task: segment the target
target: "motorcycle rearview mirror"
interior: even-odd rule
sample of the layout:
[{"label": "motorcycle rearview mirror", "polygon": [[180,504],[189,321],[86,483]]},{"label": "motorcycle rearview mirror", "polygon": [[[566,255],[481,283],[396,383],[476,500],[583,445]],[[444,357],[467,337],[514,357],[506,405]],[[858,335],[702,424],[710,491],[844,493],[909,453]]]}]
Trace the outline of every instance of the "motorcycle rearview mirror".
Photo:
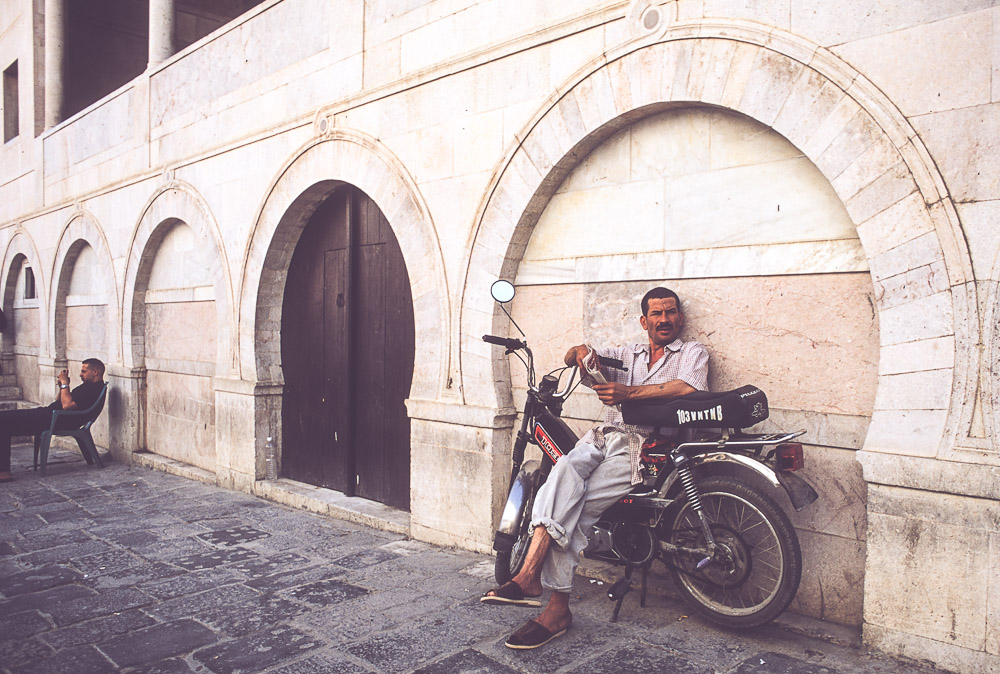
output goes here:
[{"label": "motorcycle rearview mirror", "polygon": [[509,302],[515,297],[515,289],[513,284],[506,280],[501,279],[494,282],[491,287],[491,294],[495,301],[502,304]]},{"label": "motorcycle rearview mirror", "polygon": [[509,281],[501,279],[494,282],[491,286],[491,294],[494,300],[499,303],[501,309],[507,316],[516,329],[520,332],[523,338],[524,333],[514,320],[510,313],[504,305],[512,300],[515,295],[515,286]]}]

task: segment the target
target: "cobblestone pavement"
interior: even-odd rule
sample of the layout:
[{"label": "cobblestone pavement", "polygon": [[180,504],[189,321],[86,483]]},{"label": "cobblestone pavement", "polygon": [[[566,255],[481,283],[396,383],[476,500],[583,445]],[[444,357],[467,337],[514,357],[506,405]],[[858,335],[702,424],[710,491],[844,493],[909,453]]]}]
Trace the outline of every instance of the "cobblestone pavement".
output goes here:
[{"label": "cobblestone pavement", "polygon": [[833,640],[779,623],[740,633],[719,630],[688,614],[683,604],[663,595],[650,596],[646,609],[639,608],[636,592],[627,598],[618,624],[608,622],[612,607],[599,580],[576,578],[573,626],[566,635],[535,651],[513,651],[502,645],[507,635],[534,613],[522,608],[481,606],[478,596],[492,585],[492,557],[436,547],[353,524],[287,508],[250,496],[148,469],[112,464],[101,471],[83,464],[78,453],[57,451],[45,479],[30,471],[31,447],[14,448],[14,482],[0,485],[0,670],[11,673],[172,672],[570,672],[789,673],[926,672],[931,670],[862,651],[845,629]]}]

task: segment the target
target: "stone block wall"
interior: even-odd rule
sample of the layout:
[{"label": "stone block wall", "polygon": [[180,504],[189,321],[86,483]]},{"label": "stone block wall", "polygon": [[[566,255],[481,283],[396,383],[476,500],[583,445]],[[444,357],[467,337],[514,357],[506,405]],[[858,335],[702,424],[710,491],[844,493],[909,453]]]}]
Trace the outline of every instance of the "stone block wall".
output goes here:
[{"label": "stone block wall", "polygon": [[38,308],[19,308],[12,311],[12,321],[14,328],[14,365],[19,383],[24,382],[21,386],[23,398],[28,401],[39,403],[48,395],[49,391],[42,388],[37,380],[38,364],[38,349],[37,345],[38,325]]},{"label": "stone block wall", "polygon": [[[103,347],[111,380],[107,441],[120,459],[139,449],[170,451],[165,433],[202,434],[180,458],[215,472],[220,483],[248,490],[262,474],[263,441],[281,417],[280,323],[285,271],[305,221],[336,185],[349,182],[373,198],[394,229],[410,276],[418,348],[411,391],[411,533],[426,540],[487,551],[501,500],[518,388],[516,373],[479,336],[508,328],[487,294],[497,276],[522,284],[516,307],[545,358],[554,358],[572,335],[617,340],[628,325],[631,304],[652,281],[675,285],[689,304],[689,335],[706,341],[718,366],[712,386],[725,387],[751,379],[769,391],[777,423],[809,430],[808,468],[825,505],[795,515],[809,564],[796,611],[863,626],[870,644],[968,671],[988,671],[997,661],[995,591],[985,586],[986,603],[969,603],[928,576],[954,553],[957,573],[972,550],[953,543],[969,530],[995,539],[996,521],[973,517],[970,502],[990,510],[1000,492],[997,399],[997,207],[1000,185],[994,156],[1000,123],[1000,10],[987,0],[958,3],[685,0],[667,1],[412,0],[396,2],[269,0],[55,127],[27,133],[44,105],[31,2],[16,0],[0,11],[0,67],[16,59],[27,88],[21,95],[21,135],[0,148],[0,298],[28,333],[3,334],[3,354],[13,354],[25,397],[38,398],[57,369]],[[158,285],[156,265],[176,223],[185,223],[203,256],[198,279]],[[38,307],[14,307],[19,266],[27,262],[36,272]],[[77,260],[99,271],[90,290],[69,292]],[[581,428],[598,408],[581,395],[569,412]],[[936,523],[907,511],[915,502],[952,514]],[[901,587],[933,593],[928,606],[912,605]],[[785,359],[779,367],[759,355],[777,343]],[[896,553],[917,527],[912,555]],[[981,551],[991,569],[997,564],[993,542]],[[102,305],[107,332],[83,326],[98,321]]]},{"label": "stone block wall", "polygon": [[41,322],[44,318],[40,316],[39,301],[37,297],[25,298],[25,289],[28,268],[33,275],[36,270],[26,263],[26,258],[22,257],[19,263],[11,266],[8,275],[8,282],[14,281],[14,287],[10,303],[5,303],[6,314],[10,317],[5,345],[14,356],[14,369],[21,387],[22,396],[25,400],[40,404],[44,398],[48,398],[53,389],[43,386],[37,379],[40,350]]},{"label": "stone block wall", "polygon": [[184,223],[179,222],[166,229],[151,255],[149,275],[142,297],[144,317],[142,325],[143,353],[146,370],[146,450],[212,471],[216,469],[214,392],[212,382],[215,371],[217,328],[217,311],[211,275],[211,250],[200,243],[194,231]]},{"label": "stone block wall", "polygon": [[884,588],[867,599],[865,609],[867,637],[915,659],[926,658],[930,652],[938,666],[957,671],[989,671],[995,667],[1000,641],[996,625],[999,584],[997,579],[998,545],[996,525],[1000,512],[997,500],[938,494],[877,484],[869,492],[869,546],[866,586]]}]

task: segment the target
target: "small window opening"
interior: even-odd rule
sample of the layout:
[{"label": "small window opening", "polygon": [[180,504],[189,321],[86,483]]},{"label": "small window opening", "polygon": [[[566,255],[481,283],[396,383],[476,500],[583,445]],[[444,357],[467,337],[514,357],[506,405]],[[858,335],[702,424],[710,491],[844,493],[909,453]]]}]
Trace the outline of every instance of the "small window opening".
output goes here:
[{"label": "small window opening", "polygon": [[35,279],[33,271],[29,266],[24,268],[25,273],[24,284],[24,294],[23,299],[27,300],[36,298],[36,292]]},{"label": "small window opening", "polygon": [[18,64],[15,60],[3,73],[3,109],[4,143],[8,142],[18,136],[19,130],[18,80]]}]

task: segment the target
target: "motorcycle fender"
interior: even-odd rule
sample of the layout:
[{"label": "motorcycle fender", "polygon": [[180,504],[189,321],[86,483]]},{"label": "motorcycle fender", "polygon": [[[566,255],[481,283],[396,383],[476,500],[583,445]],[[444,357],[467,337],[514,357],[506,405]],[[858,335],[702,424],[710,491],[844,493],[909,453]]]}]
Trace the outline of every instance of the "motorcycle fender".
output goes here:
[{"label": "motorcycle fender", "polygon": [[[727,452],[714,452],[709,454],[699,455],[691,458],[691,467],[704,466],[709,467],[713,464],[722,463],[738,466],[750,470],[764,479],[776,488],[780,487],[785,490],[795,510],[799,511],[817,499],[818,495],[806,480],[797,475],[787,472],[778,473],[769,466],[751,458],[738,454]],[[662,493],[668,493],[670,488],[677,479],[676,472],[670,478],[666,487],[667,491]]]},{"label": "motorcycle fender", "polygon": [[795,473],[789,472],[777,472],[776,476],[788,494],[795,510],[799,511],[819,498],[818,494],[806,480]]},{"label": "motorcycle fender", "polygon": [[535,486],[535,481],[539,465],[538,461],[528,461],[522,467],[515,479],[504,507],[494,541],[494,550],[501,551],[507,551],[511,549],[520,529],[524,507]]}]

